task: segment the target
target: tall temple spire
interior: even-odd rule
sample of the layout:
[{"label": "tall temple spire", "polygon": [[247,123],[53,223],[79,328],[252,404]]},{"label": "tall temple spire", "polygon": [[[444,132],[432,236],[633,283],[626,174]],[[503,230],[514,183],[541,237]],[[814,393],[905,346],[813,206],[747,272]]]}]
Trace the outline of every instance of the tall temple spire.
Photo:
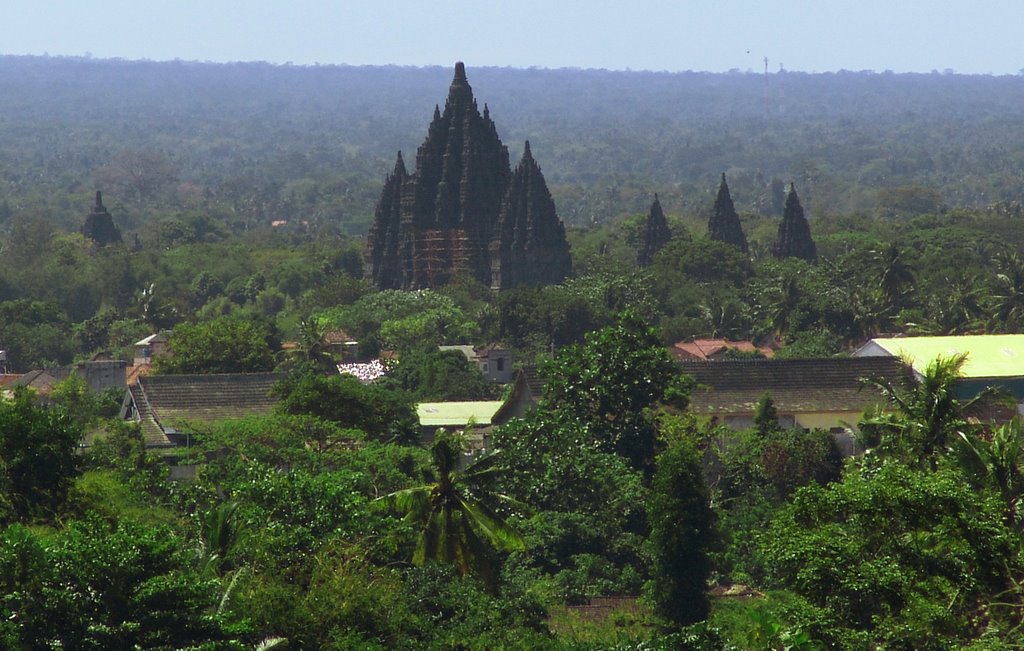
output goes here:
[{"label": "tall temple spire", "polygon": [[779,226],[777,239],[772,251],[776,258],[794,257],[812,261],[816,259],[816,247],[811,235],[809,226],[795,189],[795,185],[791,183],[784,210],[782,221]]},{"label": "tall temple spire", "polygon": [[721,181],[708,226],[708,233],[710,239],[727,243],[739,248],[744,253],[748,253],[748,247],[745,235],[729,191],[724,171],[721,176]]},{"label": "tall temple spire", "polygon": [[[507,149],[501,141],[487,105],[481,116],[462,62],[458,62],[443,109],[437,105],[425,139],[416,152],[415,171],[407,173],[399,155],[395,170],[387,179],[367,243],[368,272],[377,286],[410,289],[441,286],[461,274],[492,286],[495,269],[508,274],[509,266],[494,263],[501,215],[509,196],[512,178]],[[534,180],[525,186],[550,202],[550,210],[538,203],[524,213],[516,212],[508,223],[514,238],[526,238],[530,227],[516,228],[522,216],[528,223],[537,216],[541,224],[551,221],[558,225],[538,227],[556,240],[555,249],[565,251],[565,255],[557,254],[558,267],[545,282],[559,282],[569,272],[563,268],[568,262],[568,248],[549,193],[527,147],[523,157],[537,170],[527,176]],[[531,267],[532,254],[527,254],[524,264]]]},{"label": "tall temple spire", "polygon": [[92,240],[99,246],[105,246],[116,243],[120,243],[122,239],[121,233],[114,223],[111,215],[102,202],[101,191],[97,190],[95,196],[95,204],[90,214],[88,214],[81,228],[81,234]]},{"label": "tall temple spire", "polygon": [[672,234],[665,217],[657,194],[656,193],[644,226],[640,248],[638,252],[637,265],[642,268],[649,266],[653,261],[655,255],[671,238]]},{"label": "tall temple spire", "polygon": [[401,269],[399,256],[402,194],[405,185],[409,179],[401,152],[399,150],[393,172],[387,176],[382,193],[375,210],[374,222],[367,236],[367,254],[368,273],[375,285],[383,289],[396,289],[401,287]]},{"label": "tall temple spire", "polygon": [[492,246],[492,271],[491,284],[493,289],[504,289],[520,286],[539,286],[561,282],[571,274],[571,258],[563,224],[558,218],[554,203],[539,166],[534,159],[528,141],[524,144],[524,153],[512,176],[499,218],[497,240]]}]

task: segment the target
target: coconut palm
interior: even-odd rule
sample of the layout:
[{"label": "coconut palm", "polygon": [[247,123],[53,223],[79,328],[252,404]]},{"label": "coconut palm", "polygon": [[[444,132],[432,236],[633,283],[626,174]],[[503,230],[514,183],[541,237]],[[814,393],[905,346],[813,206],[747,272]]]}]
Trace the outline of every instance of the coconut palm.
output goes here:
[{"label": "coconut palm", "polygon": [[237,513],[238,502],[223,502],[213,507],[200,517],[200,531],[203,550],[203,564],[206,569],[218,573],[223,573],[231,569],[231,557],[244,527]]},{"label": "coconut palm", "polygon": [[974,427],[968,421],[967,415],[983,403],[992,399],[994,391],[986,389],[970,400],[960,401],[955,394],[955,386],[966,358],[965,354],[946,358],[939,356],[930,363],[916,381],[908,376],[900,382],[878,379],[866,379],[865,383],[878,389],[893,410],[864,419],[862,429],[879,431],[881,436],[881,447],[884,451],[906,457],[910,460],[935,467],[939,455],[945,453],[955,437],[959,437],[959,433],[973,431]]},{"label": "coconut palm", "polygon": [[984,482],[993,485],[1000,493],[1006,506],[1006,517],[1009,524],[1020,523],[1024,490],[1024,426],[1019,418],[1014,419],[993,430],[989,436],[985,437],[963,432],[959,433],[960,443],[959,449],[961,465],[970,473]]},{"label": "coconut palm", "polygon": [[298,327],[298,335],[296,348],[284,352],[286,362],[309,364],[327,374],[337,373],[336,362],[330,351],[327,339],[327,328],[312,317],[300,320]]},{"label": "coconut palm", "polygon": [[462,436],[439,432],[432,447],[433,464],[437,479],[431,483],[394,492],[376,500],[405,515],[406,520],[414,524],[421,532],[411,561],[418,566],[430,561],[453,563],[460,574],[476,573],[493,589],[496,575],[492,561],[492,549],[511,551],[525,548],[523,540],[515,530],[507,524],[497,510],[499,502],[518,507],[522,506],[510,497],[489,490],[503,470],[498,464],[499,454],[495,453],[482,457],[461,471],[458,467],[464,446]]},{"label": "coconut palm", "polygon": [[941,291],[932,296],[928,302],[927,307],[929,318],[920,323],[906,323],[908,330],[914,334],[935,335],[957,335],[974,333],[984,329],[983,317],[985,312],[983,305],[985,297],[981,288],[984,283],[977,277],[963,277],[955,279],[946,278]]},{"label": "coconut palm", "polygon": [[998,263],[999,271],[995,277],[994,307],[991,326],[993,330],[1005,332],[1017,332],[1024,323],[1024,261],[1015,252],[1000,258]]},{"label": "coconut palm", "polygon": [[888,308],[893,309],[897,308],[902,298],[913,285],[915,280],[913,270],[906,261],[903,250],[901,251],[896,243],[892,242],[887,245],[881,245],[870,252],[875,267],[876,285],[881,291]]}]

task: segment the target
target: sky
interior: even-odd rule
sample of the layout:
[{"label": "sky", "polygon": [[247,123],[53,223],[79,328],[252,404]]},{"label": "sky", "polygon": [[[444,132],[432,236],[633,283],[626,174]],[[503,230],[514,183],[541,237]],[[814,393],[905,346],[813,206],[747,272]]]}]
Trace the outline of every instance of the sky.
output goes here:
[{"label": "sky", "polygon": [[321,64],[447,66],[460,59],[469,66],[560,67],[680,71],[763,71],[765,56],[770,70],[820,72],[844,69],[904,72],[956,71],[960,73],[1020,74],[1024,66],[1024,0],[674,0],[512,0],[241,0],[4,0],[0,9],[0,54],[201,61],[263,61],[301,65]]}]

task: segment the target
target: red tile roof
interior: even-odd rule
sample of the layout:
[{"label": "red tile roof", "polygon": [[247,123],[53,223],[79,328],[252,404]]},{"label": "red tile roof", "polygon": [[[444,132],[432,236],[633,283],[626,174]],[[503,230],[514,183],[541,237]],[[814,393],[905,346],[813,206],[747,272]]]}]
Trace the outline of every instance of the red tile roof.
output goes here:
[{"label": "red tile roof", "polygon": [[766,347],[762,348],[756,347],[751,341],[733,341],[725,339],[695,339],[688,342],[678,342],[672,346],[671,351],[676,358],[682,360],[707,360],[715,357],[730,349],[751,353],[756,351],[760,352],[767,358],[771,358],[774,353],[772,349]]}]

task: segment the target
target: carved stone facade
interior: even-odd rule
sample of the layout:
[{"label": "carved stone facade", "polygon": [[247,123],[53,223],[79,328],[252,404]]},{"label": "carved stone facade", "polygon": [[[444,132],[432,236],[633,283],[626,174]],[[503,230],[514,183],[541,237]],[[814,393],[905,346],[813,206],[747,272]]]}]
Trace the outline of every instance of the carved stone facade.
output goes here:
[{"label": "carved stone facade", "polygon": [[710,239],[727,243],[736,247],[744,253],[748,253],[748,244],[726,182],[725,173],[721,177],[721,182],[709,221],[708,232]]},{"label": "carved stone facade", "polygon": [[786,201],[782,222],[780,223],[776,242],[773,248],[773,253],[776,258],[794,257],[812,261],[816,259],[816,246],[811,236],[810,229],[797,195],[793,184],[791,184]]},{"label": "carved stone facade", "polygon": [[415,172],[408,175],[400,154],[394,170],[386,181],[367,243],[368,274],[379,288],[415,289],[441,286],[461,274],[496,288],[561,282],[570,272],[568,245],[544,179],[527,146],[523,159],[514,175],[510,169],[508,151],[501,141],[486,105],[480,114],[462,63],[458,62],[443,112],[437,106],[425,140],[417,151]]},{"label": "carved stone facade", "polygon": [[92,211],[86,218],[80,232],[86,237],[92,240],[99,246],[105,246],[122,241],[121,233],[114,223],[111,215],[103,204],[101,192],[97,190],[95,204]]},{"label": "carved stone facade", "polygon": [[492,245],[491,287],[495,289],[503,289],[520,286],[536,287],[559,282],[571,274],[571,260],[563,225],[557,216],[556,209],[541,171],[533,157],[527,140],[523,156],[514,172],[500,212],[496,240]]},{"label": "carved stone facade", "polygon": [[672,234],[656,193],[643,229],[641,245],[638,254],[637,265],[642,268],[649,266],[653,261],[654,257],[659,250],[665,246],[671,238]]}]

